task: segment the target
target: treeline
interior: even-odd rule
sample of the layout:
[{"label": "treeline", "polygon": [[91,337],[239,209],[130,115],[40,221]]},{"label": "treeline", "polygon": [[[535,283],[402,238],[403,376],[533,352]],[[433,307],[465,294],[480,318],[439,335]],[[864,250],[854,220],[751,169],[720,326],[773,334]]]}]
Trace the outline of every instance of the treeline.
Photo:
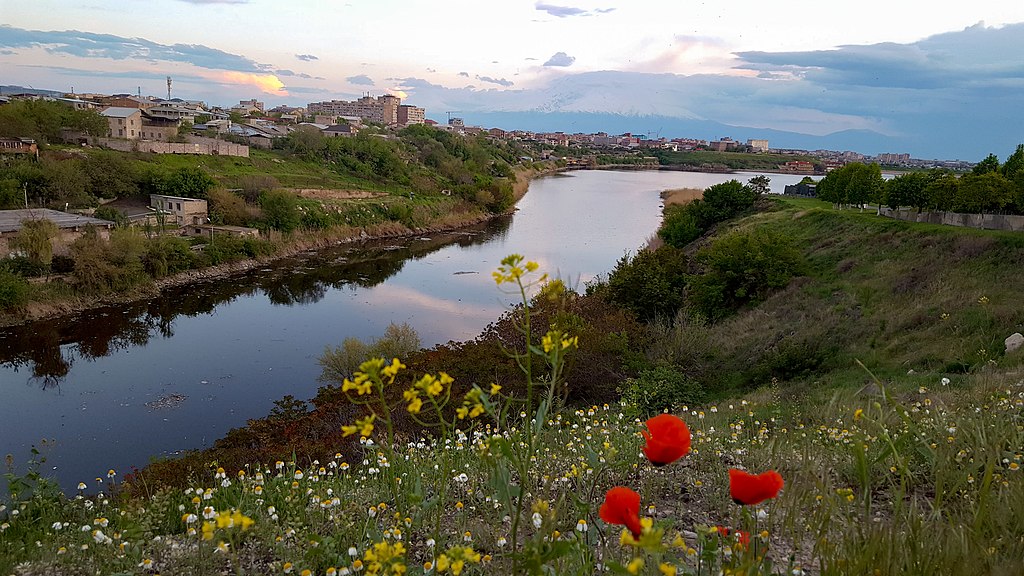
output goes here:
[{"label": "treeline", "polygon": [[906,173],[885,181],[877,164],[867,165],[856,163],[846,165],[829,173],[817,186],[817,197],[838,205],[860,205],[876,203],[895,209],[909,207],[921,210],[950,211],[964,213],[991,213],[1024,214],[1024,145],[1019,145],[1003,164],[992,153],[975,166],[971,173],[959,177],[950,171],[938,169],[925,172]]},{"label": "treeline", "polygon": [[62,141],[61,132],[65,129],[81,132],[93,137],[106,136],[109,125],[107,119],[94,110],[77,110],[57,102],[38,100],[18,100],[0,106],[0,137],[31,138],[41,145],[58,143]]},{"label": "treeline", "polygon": [[133,159],[131,155],[114,151],[91,149],[87,151],[74,150],[51,152],[43,155],[38,161],[26,158],[9,160],[0,165],[0,209],[22,208],[27,200],[30,207],[71,208],[86,208],[98,206],[100,200],[139,196],[158,194],[202,198],[217,184],[210,175],[198,167],[169,168],[158,164]]}]

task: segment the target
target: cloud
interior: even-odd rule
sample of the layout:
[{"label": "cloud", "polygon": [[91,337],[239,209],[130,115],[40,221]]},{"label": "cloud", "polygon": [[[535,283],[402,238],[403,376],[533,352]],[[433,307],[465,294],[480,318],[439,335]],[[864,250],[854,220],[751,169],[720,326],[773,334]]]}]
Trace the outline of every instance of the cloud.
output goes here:
[{"label": "cloud", "polygon": [[302,61],[311,61],[320,60],[317,56],[309,54],[296,54],[295,57]]},{"label": "cloud", "polygon": [[249,0],[178,0],[187,3],[202,5],[213,4],[245,4],[249,2]]},{"label": "cloud", "polygon": [[590,16],[598,14],[603,14],[611,12],[616,8],[597,9],[590,11],[578,8],[566,6],[562,6],[540,2],[535,3],[535,9],[539,11],[545,12],[550,15],[560,18],[579,16]]},{"label": "cloud", "polygon": [[371,86],[374,85],[374,81],[370,77],[366,75],[356,75],[345,78],[349,83],[359,85],[367,85]]},{"label": "cloud", "polygon": [[498,85],[505,87],[510,87],[514,85],[514,83],[503,78],[498,79],[487,76],[480,76],[478,75],[474,77],[481,81],[490,83]]},{"label": "cloud", "polygon": [[282,81],[274,75],[270,74],[261,74],[247,73],[235,71],[226,71],[221,74],[221,80],[226,83],[237,84],[251,85],[266,93],[282,96],[287,96],[288,94]]},{"label": "cloud", "polygon": [[922,90],[959,88],[972,89],[1024,80],[1024,61],[1008,56],[1024,52],[1024,24],[1012,24],[997,28],[987,28],[980,24],[960,31],[940,34],[909,44],[885,43],[856,46],[847,45],[831,50],[796,52],[737,52],[742,63],[738,67],[759,72],[780,72],[799,76],[807,81],[828,86],[849,86]]},{"label": "cloud", "polygon": [[316,76],[311,76],[307,74],[300,72],[294,72],[290,70],[274,70],[273,73],[279,76],[293,76],[297,78],[303,78],[310,79],[323,80],[323,78]]},{"label": "cloud", "polygon": [[316,87],[290,86],[282,88],[290,94],[326,94],[334,92],[328,89]]},{"label": "cloud", "polygon": [[458,73],[458,76],[465,77],[470,77],[470,74],[467,72],[463,71]]},{"label": "cloud", "polygon": [[572,65],[575,61],[575,57],[571,56],[564,52],[557,52],[548,59],[543,65],[549,67],[567,67]]},{"label": "cloud", "polygon": [[51,53],[68,55],[86,58],[106,58],[116,60],[137,60],[181,62],[208,69],[220,69],[247,72],[262,72],[265,66],[246,57],[198,44],[180,44],[166,45],[139,38],[128,38],[114,35],[75,31],[45,31],[29,30],[3,25],[0,29],[0,48],[12,49],[23,48],[42,48]]}]

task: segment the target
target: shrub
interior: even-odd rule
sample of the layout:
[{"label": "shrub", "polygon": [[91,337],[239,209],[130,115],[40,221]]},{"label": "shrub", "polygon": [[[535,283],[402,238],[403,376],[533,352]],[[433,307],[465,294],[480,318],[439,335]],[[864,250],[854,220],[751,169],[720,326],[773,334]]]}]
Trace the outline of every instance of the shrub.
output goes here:
[{"label": "shrub", "polygon": [[658,236],[667,244],[674,247],[681,248],[699,237],[702,232],[697,219],[692,210],[685,206],[671,206],[666,209],[663,222],[658,232]]},{"label": "shrub", "polygon": [[327,347],[318,361],[322,369],[320,380],[324,382],[342,382],[356,371],[361,363],[371,358],[382,357],[388,359],[399,357],[404,358],[419,350],[422,344],[417,332],[408,323],[396,324],[391,322],[381,338],[367,343],[353,337],[345,338],[339,347]]},{"label": "shrub", "polygon": [[802,255],[789,240],[777,233],[765,229],[752,232],[737,232],[723,237],[710,246],[699,251],[696,260],[705,267],[704,273],[691,278],[688,296],[690,302],[699,313],[712,320],[723,318],[742,306],[763,300],[772,290],[786,286],[792,277],[801,273],[804,266]]},{"label": "shrub", "polygon": [[622,257],[610,275],[606,287],[608,300],[634,313],[641,320],[648,321],[657,317],[672,317],[683,303],[683,293],[686,283],[686,258],[682,251],[667,244],[653,251],[644,250],[631,257],[627,255]]},{"label": "shrub", "polygon": [[263,211],[265,224],[270,228],[284,232],[290,232],[296,229],[300,223],[300,216],[297,199],[294,194],[281,190],[275,190],[264,193],[260,198],[260,204]]},{"label": "shrub", "polygon": [[642,371],[637,378],[626,378],[621,390],[623,403],[636,411],[637,416],[642,418],[668,410],[683,404],[699,404],[705,402],[707,398],[699,383],[671,365],[665,365]]},{"label": "shrub", "polygon": [[0,269],[0,310],[14,310],[22,307],[27,303],[29,294],[29,285],[24,279],[6,270]]}]

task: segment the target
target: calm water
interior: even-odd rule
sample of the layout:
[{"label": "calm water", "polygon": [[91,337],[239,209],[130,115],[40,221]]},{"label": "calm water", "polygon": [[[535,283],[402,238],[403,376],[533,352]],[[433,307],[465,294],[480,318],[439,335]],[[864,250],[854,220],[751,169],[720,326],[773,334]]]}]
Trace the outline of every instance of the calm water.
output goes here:
[{"label": "calm water", "polygon": [[[44,471],[58,479],[66,490],[115,468],[120,474],[155,457],[207,446],[230,429],[269,412],[275,401],[288,393],[303,400],[316,394],[319,353],[347,337],[379,337],[390,322],[407,322],[417,330],[426,346],[473,337],[502,313],[510,300],[497,290],[490,275],[505,255],[516,252],[540,263],[541,269],[578,285],[609,271],[623,254],[643,244],[660,223],[660,191],[668,188],[704,187],[733,178],[746,181],[755,173],[721,174],[636,171],[578,171],[534,181],[515,215],[469,231],[402,241],[401,245],[377,244],[344,247],[280,262],[243,276],[172,290],[148,302],[102,309],[68,319],[35,323],[18,329],[0,330],[0,455],[10,453],[23,470],[33,446],[48,438]],[[773,193],[801,177],[770,174]],[[170,408],[146,405],[174,395],[181,401]]]}]

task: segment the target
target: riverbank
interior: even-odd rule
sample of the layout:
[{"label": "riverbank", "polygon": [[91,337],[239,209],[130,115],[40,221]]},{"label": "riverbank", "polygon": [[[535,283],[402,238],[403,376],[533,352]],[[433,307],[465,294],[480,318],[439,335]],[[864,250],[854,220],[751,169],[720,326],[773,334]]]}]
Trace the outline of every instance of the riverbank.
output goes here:
[{"label": "riverbank", "polygon": [[188,270],[153,281],[116,294],[108,294],[92,297],[72,295],[53,300],[29,302],[24,309],[0,314],[0,328],[17,326],[37,321],[75,315],[99,307],[128,303],[155,297],[166,289],[226,278],[242,274],[271,262],[288,258],[307,252],[321,250],[340,245],[365,241],[413,238],[429,234],[447,233],[479,225],[493,219],[507,216],[515,212],[515,206],[527,192],[531,181],[537,178],[559,172],[562,168],[552,165],[541,169],[527,168],[517,170],[513,187],[514,204],[508,211],[495,214],[479,211],[442,214],[426,226],[409,228],[398,222],[389,222],[363,227],[343,227],[321,232],[297,234],[277,245],[274,253],[266,256],[235,261],[199,269]]}]

